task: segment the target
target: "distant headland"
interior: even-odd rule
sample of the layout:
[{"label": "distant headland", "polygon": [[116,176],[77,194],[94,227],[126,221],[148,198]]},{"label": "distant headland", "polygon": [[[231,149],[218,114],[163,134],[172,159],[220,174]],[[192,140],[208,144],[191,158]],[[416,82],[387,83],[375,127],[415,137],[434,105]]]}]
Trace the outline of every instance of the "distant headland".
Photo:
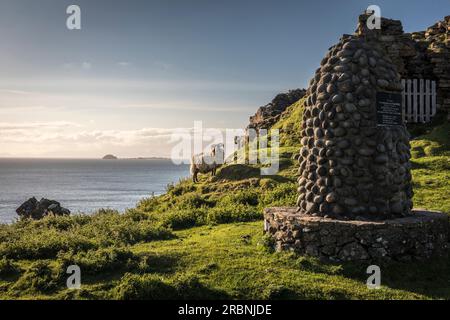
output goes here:
[{"label": "distant headland", "polygon": [[143,160],[171,160],[170,158],[162,157],[138,157],[136,158],[132,158],[130,159]]},{"label": "distant headland", "polygon": [[[171,160],[170,158],[162,157],[137,157],[133,158],[119,158],[122,160]],[[119,159],[117,156],[110,154],[108,154],[101,158],[104,160],[117,160]]]}]

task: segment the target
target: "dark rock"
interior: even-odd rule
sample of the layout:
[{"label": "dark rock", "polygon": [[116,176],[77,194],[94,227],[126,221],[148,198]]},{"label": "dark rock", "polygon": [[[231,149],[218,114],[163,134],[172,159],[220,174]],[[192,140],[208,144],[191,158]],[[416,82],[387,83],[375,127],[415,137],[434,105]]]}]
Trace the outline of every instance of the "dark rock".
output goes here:
[{"label": "dark rock", "polygon": [[56,201],[43,198],[38,202],[35,197],[33,197],[26,201],[17,209],[16,208],[16,212],[20,217],[22,219],[30,219],[37,220],[41,219],[46,216],[51,215],[59,216],[66,215],[70,215],[70,210],[65,208],[61,207],[60,203]]},{"label": "dark rock", "polygon": [[366,250],[362,246],[355,242],[353,242],[344,246],[338,254],[338,256],[339,260],[344,261],[349,261],[366,260],[370,257],[369,256]]}]

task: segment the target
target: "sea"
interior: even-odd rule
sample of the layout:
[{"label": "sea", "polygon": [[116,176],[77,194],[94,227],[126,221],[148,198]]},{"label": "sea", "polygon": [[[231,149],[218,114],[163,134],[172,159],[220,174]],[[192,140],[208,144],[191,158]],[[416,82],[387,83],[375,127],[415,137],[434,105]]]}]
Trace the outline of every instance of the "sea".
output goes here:
[{"label": "sea", "polygon": [[188,164],[176,165],[169,159],[129,159],[107,160],[79,159],[0,159],[0,223],[11,223],[17,220],[18,216],[15,211],[23,202],[32,197],[55,200],[73,213],[79,213],[90,214],[101,208],[115,209],[122,212],[128,208],[133,208],[141,199],[155,195],[163,194],[166,190],[167,186],[189,176],[189,168]]}]

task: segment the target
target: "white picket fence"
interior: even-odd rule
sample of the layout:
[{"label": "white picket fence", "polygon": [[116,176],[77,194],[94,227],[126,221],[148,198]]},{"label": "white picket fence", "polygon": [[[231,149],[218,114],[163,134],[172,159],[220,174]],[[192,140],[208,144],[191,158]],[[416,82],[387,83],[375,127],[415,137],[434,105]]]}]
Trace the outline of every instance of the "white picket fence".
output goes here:
[{"label": "white picket fence", "polygon": [[408,123],[425,123],[431,121],[431,119],[436,113],[436,82],[434,81],[422,79],[402,79],[403,92],[402,93],[403,120]]}]

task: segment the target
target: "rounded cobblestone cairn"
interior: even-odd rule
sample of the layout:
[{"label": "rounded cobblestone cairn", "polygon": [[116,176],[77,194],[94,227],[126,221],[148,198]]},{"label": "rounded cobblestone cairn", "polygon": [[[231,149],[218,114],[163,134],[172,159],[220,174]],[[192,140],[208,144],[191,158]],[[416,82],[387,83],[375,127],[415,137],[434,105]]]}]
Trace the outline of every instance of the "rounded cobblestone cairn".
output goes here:
[{"label": "rounded cobblestone cairn", "polygon": [[348,36],[330,49],[310,83],[307,94],[302,122],[299,179],[299,193],[297,204],[301,213],[340,219],[368,218],[374,220],[382,220],[411,215],[413,193],[411,184],[409,135],[404,125],[387,127],[377,126],[376,105],[376,92],[389,92],[400,93],[402,89],[400,78],[395,66],[379,43],[355,36]]}]

